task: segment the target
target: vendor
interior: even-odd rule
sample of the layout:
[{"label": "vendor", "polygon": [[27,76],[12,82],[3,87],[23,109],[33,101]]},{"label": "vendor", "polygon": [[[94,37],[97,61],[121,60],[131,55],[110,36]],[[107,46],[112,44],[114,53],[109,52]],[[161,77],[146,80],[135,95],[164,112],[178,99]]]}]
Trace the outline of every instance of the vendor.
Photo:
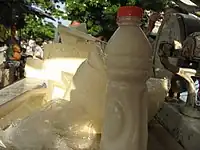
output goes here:
[{"label": "vendor", "polygon": [[21,58],[21,49],[19,45],[19,43],[16,37],[16,27],[14,24],[11,28],[11,36],[8,42],[8,46],[9,46],[7,53],[7,56],[9,60],[19,61]]},{"label": "vendor", "polygon": [[19,61],[21,58],[21,50],[18,44],[15,44],[11,47],[13,52],[11,57],[9,57],[10,60]]}]

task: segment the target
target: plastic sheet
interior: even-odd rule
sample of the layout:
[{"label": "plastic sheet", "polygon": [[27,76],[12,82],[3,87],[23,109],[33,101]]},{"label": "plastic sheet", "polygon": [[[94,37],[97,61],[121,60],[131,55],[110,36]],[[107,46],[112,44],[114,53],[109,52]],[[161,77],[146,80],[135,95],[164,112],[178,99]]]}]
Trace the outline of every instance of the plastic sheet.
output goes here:
[{"label": "plastic sheet", "polygon": [[28,91],[21,95],[16,97],[16,98],[11,101],[0,107],[0,117],[1,115],[0,124],[0,128],[4,129],[6,127],[11,123],[16,120],[25,118],[35,111],[37,110],[37,111],[47,104],[47,96],[46,98],[47,89],[45,88],[41,88],[37,89],[34,89],[30,91]]},{"label": "plastic sheet", "polygon": [[[82,25],[78,26],[75,28],[71,27],[73,28],[66,27],[62,25],[60,25],[59,24],[58,29],[60,33],[61,39],[63,43],[76,43],[78,39],[76,38],[79,38],[79,40],[82,39],[90,41],[95,41],[96,39],[96,38],[86,33],[87,32],[86,25],[84,24],[80,24]],[[72,37],[77,37],[75,38]]]},{"label": "plastic sheet", "polygon": [[[39,150],[51,149],[64,150],[98,150],[99,148],[100,135],[96,130],[94,125],[96,121],[91,119],[91,116],[83,105],[72,101],[62,100],[56,100],[47,106],[43,110],[33,114],[27,118],[23,120],[19,121],[15,123],[7,129],[1,134],[3,144],[0,144],[3,147],[4,144],[5,149],[24,150],[30,149]],[[149,100],[149,120],[153,117],[161,106],[163,102],[166,95],[167,87],[167,80],[161,79],[150,78],[147,82],[148,90],[150,99]]]},{"label": "plastic sheet", "polygon": [[[71,85],[68,91],[66,91],[64,99],[68,99],[74,103],[78,104],[84,107],[90,117],[94,122],[94,125],[96,129],[96,132],[101,133],[103,120],[104,120],[104,114],[106,98],[106,87],[107,79],[105,66],[102,59],[100,54],[100,50],[96,49],[94,49],[94,51],[90,53],[88,59],[81,64],[73,78]],[[69,82],[64,82],[67,83]]]},{"label": "plastic sheet", "polygon": [[4,149],[10,149],[12,148],[18,150],[25,150],[29,149],[40,150],[48,149],[67,150],[89,150],[93,149],[94,150],[98,149],[99,135],[97,135],[94,128],[93,129],[93,124],[84,108],[77,106],[77,104],[75,108],[73,103],[61,99],[60,103],[55,102],[50,105],[43,110],[32,115],[26,119],[19,122],[5,130],[2,136],[2,141],[6,148]]},{"label": "plastic sheet", "polygon": [[32,90],[36,88],[40,88],[44,86],[44,82],[42,80],[31,78],[26,78],[24,79],[23,79],[8,86],[0,90],[0,106],[5,104],[6,103],[7,103],[15,98],[28,91]]}]

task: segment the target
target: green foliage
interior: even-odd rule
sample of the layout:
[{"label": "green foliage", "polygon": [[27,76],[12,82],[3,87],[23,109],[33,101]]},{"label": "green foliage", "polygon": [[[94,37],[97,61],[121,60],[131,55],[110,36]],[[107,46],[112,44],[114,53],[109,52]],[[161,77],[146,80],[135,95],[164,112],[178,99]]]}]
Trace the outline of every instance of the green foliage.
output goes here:
[{"label": "green foliage", "polygon": [[51,39],[55,38],[54,37],[54,34],[55,28],[53,24],[48,22],[43,21],[41,18],[38,18],[32,15],[27,15],[25,19],[26,23],[25,27],[21,30],[22,38],[23,38],[27,39],[32,37],[33,38]]},{"label": "green foliage", "polygon": [[56,18],[64,17],[63,13],[64,15],[64,12],[60,10],[59,9],[59,5],[56,4],[59,2],[63,3],[66,1],[64,0],[26,0],[31,4],[33,4],[41,8],[46,12],[50,14]]},{"label": "green foliage", "polygon": [[85,22],[87,24],[88,30],[89,33],[95,36],[102,35],[106,36],[106,37],[111,35],[114,30],[116,29],[115,18],[115,14],[119,6],[119,2],[117,2],[117,0],[115,2],[103,0],[67,0],[66,3],[68,19],[71,20],[76,20],[81,22]]},{"label": "green foliage", "polygon": [[171,2],[173,1],[171,0],[151,0],[153,1],[147,0],[141,0],[141,1],[143,8],[148,9],[146,10],[151,10],[155,11],[159,12],[157,11],[161,11]]},{"label": "green foliage", "polygon": [[[45,21],[41,18],[31,15],[26,15],[25,20],[26,24],[21,33],[22,33],[22,38],[36,38],[49,39],[53,39],[54,37],[55,30],[55,26],[51,23]],[[59,18],[63,16],[64,12],[59,10],[59,6],[55,3],[58,2],[64,2],[64,0],[53,0],[55,1],[47,0],[27,0],[29,4],[33,4],[40,8],[46,12],[50,14],[55,18]]]},{"label": "green foliage", "polygon": [[[120,0],[66,0],[67,18],[67,19],[72,20],[74,20],[86,23],[88,28],[88,32],[94,36],[98,36],[102,35],[108,38],[111,36],[117,27],[116,22],[116,13],[120,5],[124,1]],[[167,4],[168,0],[141,0],[140,2],[145,9],[153,9],[151,10],[159,11],[163,9]],[[136,0],[131,0],[127,1],[126,5],[134,5],[136,2]]]},{"label": "green foliage", "polygon": [[[58,4],[57,6],[56,2],[63,2],[66,0],[0,0],[0,23],[4,25],[5,27],[10,28],[12,24],[16,24],[17,29],[22,29],[22,34],[23,38],[37,37],[44,38],[50,38],[50,39],[54,38],[54,31],[55,27],[50,23],[44,22],[42,19],[44,18],[37,18],[35,15],[39,16],[42,17],[47,16],[36,11],[30,11],[28,6],[30,6],[33,4],[37,6],[54,17],[54,18],[58,18],[62,17],[64,13],[58,9]],[[30,15],[33,14],[35,14],[34,15]]]}]

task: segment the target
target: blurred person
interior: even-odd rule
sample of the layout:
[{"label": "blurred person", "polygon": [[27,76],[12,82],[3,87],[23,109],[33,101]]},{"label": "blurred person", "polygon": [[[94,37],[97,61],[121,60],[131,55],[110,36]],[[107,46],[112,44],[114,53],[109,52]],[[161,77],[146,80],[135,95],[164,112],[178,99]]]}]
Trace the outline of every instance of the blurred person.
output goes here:
[{"label": "blurred person", "polygon": [[25,49],[27,48],[27,42],[25,40],[21,40],[20,42],[20,46]]},{"label": "blurred person", "polygon": [[11,37],[8,39],[7,44],[9,48],[8,47],[6,54],[7,52],[7,59],[10,60],[15,61],[19,61],[21,58],[21,50],[19,41],[16,35],[16,27],[14,24],[11,28]]},{"label": "blurred person", "polygon": [[45,45],[49,43],[45,40],[44,39],[43,45]]},{"label": "blurred person", "polygon": [[19,45],[18,44],[14,44],[12,47],[13,51],[13,53],[11,57],[9,57],[10,60],[19,61],[21,58],[21,49]]},{"label": "blurred person", "polygon": [[28,55],[32,55],[34,57],[32,58],[39,59],[43,59],[43,49],[41,47],[41,41],[29,40],[29,44],[27,48],[26,54]]},{"label": "blurred person", "polygon": [[42,41],[43,40],[40,39],[36,40],[36,41],[34,49],[34,58],[43,59],[44,51],[43,53],[42,45]]},{"label": "blurred person", "polygon": [[52,44],[54,42],[50,40],[49,42],[48,40],[48,44]]},{"label": "blurred person", "polygon": [[28,44],[26,50],[26,54],[28,55],[32,55],[33,57],[33,50],[35,43],[35,41],[31,39],[31,40],[28,41]]},{"label": "blurred person", "polygon": [[151,14],[149,18],[148,27],[147,28],[146,35],[149,36],[153,30],[155,26],[156,22],[157,21],[162,18],[161,14],[159,12],[155,12]]}]

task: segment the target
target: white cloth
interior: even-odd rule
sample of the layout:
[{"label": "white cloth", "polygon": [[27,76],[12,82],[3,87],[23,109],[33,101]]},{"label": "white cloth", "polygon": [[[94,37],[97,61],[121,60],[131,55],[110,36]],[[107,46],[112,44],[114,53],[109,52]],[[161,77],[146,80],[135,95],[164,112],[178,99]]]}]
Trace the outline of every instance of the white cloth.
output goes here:
[{"label": "white cloth", "polygon": [[8,49],[9,48],[5,45],[2,47],[0,47],[0,52],[2,52]]},{"label": "white cloth", "polygon": [[32,49],[32,47],[36,46],[36,42],[33,40],[29,40],[28,46],[29,45]]},{"label": "white cloth", "polygon": [[26,54],[29,55],[33,56],[33,49],[29,46],[27,46],[26,50]]},{"label": "white cloth", "polygon": [[37,45],[33,47],[28,46],[26,52],[27,55],[31,55],[35,57],[34,58],[40,57],[38,58],[43,58],[44,53],[42,48],[38,45]]},{"label": "white cloth", "polygon": [[34,48],[34,56],[41,58],[43,58],[44,53],[42,48],[38,45]]}]

